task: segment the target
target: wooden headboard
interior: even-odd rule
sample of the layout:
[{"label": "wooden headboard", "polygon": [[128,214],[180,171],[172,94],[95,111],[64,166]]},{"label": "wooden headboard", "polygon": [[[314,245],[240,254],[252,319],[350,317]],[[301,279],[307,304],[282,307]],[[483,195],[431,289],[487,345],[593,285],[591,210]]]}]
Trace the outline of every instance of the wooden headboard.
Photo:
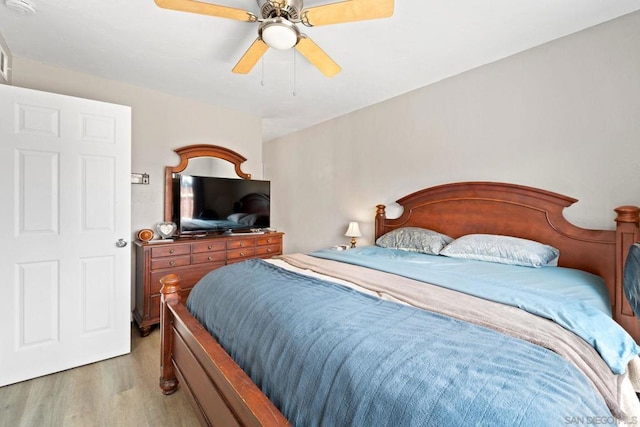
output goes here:
[{"label": "wooden headboard", "polygon": [[488,182],[465,182],[442,185],[425,189],[396,200],[404,210],[400,217],[387,220],[384,205],[378,205],[375,223],[375,238],[398,227],[414,226],[432,229],[456,238],[463,235],[477,233],[507,235],[529,239],[548,244],[560,250],[559,266],[574,268],[594,273],[604,279],[610,295],[614,319],[632,335],[636,341],[640,343],[640,326],[624,295],[622,285],[623,268],[630,246],[640,240],[640,208],[633,206],[623,206],[616,208],[616,230],[591,230],[578,227],[568,222],[563,215],[563,210],[577,201],[573,198],[534,188],[511,184]]}]

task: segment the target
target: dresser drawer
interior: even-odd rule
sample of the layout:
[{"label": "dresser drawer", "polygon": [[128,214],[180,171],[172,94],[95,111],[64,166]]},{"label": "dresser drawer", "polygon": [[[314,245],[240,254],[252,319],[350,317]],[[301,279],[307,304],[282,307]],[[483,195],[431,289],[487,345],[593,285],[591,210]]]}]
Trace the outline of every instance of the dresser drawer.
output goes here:
[{"label": "dresser drawer", "polygon": [[228,240],[227,243],[227,249],[253,248],[254,247],[256,243],[256,239],[254,238],[249,238],[245,239],[240,239]]},{"label": "dresser drawer", "polygon": [[191,257],[192,264],[196,264],[212,262],[220,262],[224,263],[226,256],[226,252],[222,251],[221,252],[217,252],[201,253],[193,254]]},{"label": "dresser drawer", "polygon": [[280,244],[272,244],[274,245],[262,246],[257,246],[256,249],[256,255],[261,257],[268,256],[279,255],[281,252],[281,248]]},{"label": "dresser drawer", "polygon": [[208,241],[206,242],[193,243],[191,246],[192,248],[192,253],[202,253],[220,251],[224,251],[226,248],[226,241]]},{"label": "dresser drawer", "polygon": [[[180,284],[182,290],[190,289],[208,272],[224,265],[223,263],[217,264],[199,264],[196,266],[190,266],[177,268],[171,271],[172,273],[177,274],[180,278]],[[158,271],[150,274],[150,295],[158,295],[162,286],[160,282],[160,279],[168,274],[166,271]]]},{"label": "dresser drawer", "polygon": [[228,250],[227,253],[227,261],[241,260],[246,258],[255,256],[255,247],[252,246],[248,248]]},{"label": "dresser drawer", "polygon": [[257,244],[258,246],[269,245],[281,245],[282,241],[282,237],[280,236],[275,236],[265,235],[265,236],[257,238]]},{"label": "dresser drawer", "polygon": [[188,255],[184,255],[180,256],[175,256],[153,259],[152,257],[151,264],[151,271],[189,265],[191,262],[191,257]]},{"label": "dresser drawer", "polygon": [[178,244],[180,245],[175,245],[156,247],[151,248],[151,258],[166,257],[171,256],[186,255],[191,253],[191,244]]}]

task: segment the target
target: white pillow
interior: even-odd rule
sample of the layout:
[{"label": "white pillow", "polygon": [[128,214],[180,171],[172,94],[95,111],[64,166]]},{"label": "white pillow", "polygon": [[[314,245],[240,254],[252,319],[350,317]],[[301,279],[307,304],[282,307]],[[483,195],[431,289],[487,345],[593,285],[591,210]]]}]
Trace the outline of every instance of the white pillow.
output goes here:
[{"label": "white pillow", "polygon": [[418,227],[402,227],[384,234],[376,240],[376,245],[383,247],[395,249],[399,249],[407,251],[438,255],[442,249],[454,239],[450,237],[432,230]]},{"label": "white pillow", "polygon": [[483,234],[473,234],[460,237],[445,247],[439,254],[454,258],[470,259],[515,265],[534,267],[541,267],[553,262],[557,263],[559,255],[559,250],[551,246],[530,240],[508,236]]}]

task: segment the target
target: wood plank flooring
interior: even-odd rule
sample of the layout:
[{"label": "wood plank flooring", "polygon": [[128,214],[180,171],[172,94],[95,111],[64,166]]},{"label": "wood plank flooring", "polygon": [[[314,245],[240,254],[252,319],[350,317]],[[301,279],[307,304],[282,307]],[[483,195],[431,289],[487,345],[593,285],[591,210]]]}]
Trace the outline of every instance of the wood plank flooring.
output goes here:
[{"label": "wood plank flooring", "polygon": [[158,386],[160,359],[159,349],[160,343],[159,329],[155,328],[149,336],[141,338],[136,328],[132,326],[132,350],[130,354],[0,388],[0,427],[88,427],[93,426],[116,427],[157,427],[161,426],[182,427],[200,426],[183,390],[179,389],[174,395],[164,396]]}]

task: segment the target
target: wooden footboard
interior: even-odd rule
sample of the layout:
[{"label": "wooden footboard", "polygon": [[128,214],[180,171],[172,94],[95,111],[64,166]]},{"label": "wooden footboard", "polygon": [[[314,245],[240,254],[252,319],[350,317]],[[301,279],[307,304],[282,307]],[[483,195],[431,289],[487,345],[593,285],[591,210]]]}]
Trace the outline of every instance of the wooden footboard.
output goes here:
[{"label": "wooden footboard", "polygon": [[172,394],[177,388],[179,383],[189,396],[202,425],[211,426],[282,426],[289,425],[288,421],[223,349],[218,343],[188,311],[180,299],[179,277],[173,274],[162,278],[161,327],[161,369],[160,386],[164,394]]}]

